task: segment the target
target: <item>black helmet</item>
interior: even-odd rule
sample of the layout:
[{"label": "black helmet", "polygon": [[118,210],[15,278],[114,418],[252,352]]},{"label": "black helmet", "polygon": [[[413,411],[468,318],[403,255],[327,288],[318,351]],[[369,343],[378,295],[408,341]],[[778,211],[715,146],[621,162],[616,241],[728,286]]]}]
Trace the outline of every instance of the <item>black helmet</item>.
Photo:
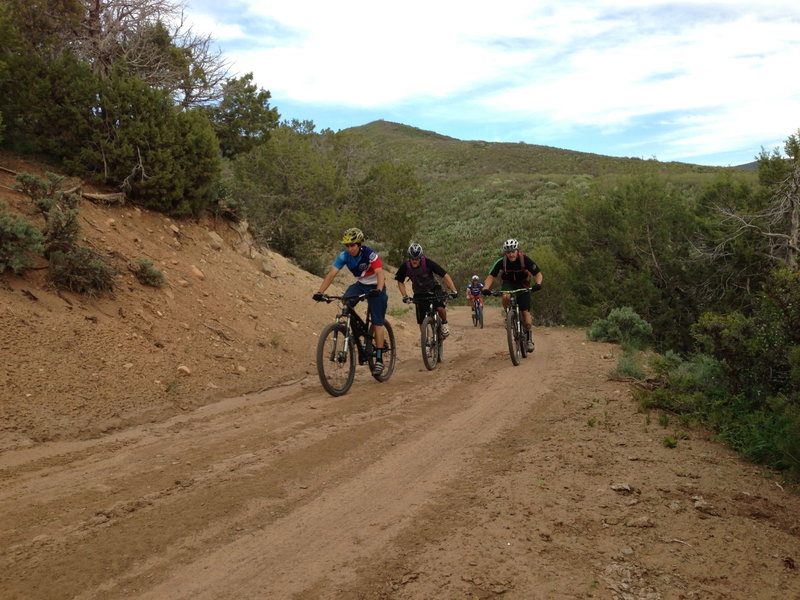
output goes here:
[{"label": "black helmet", "polygon": [[409,247],[407,252],[409,257],[416,259],[421,258],[423,254],[423,250],[420,244],[413,242]]}]

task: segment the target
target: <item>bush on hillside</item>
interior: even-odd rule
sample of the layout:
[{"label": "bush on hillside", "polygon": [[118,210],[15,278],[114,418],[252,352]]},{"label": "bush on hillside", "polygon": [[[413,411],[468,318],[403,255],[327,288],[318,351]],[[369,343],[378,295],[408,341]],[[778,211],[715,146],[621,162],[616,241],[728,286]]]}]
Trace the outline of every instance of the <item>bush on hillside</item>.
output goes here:
[{"label": "bush on hillside", "polygon": [[78,240],[80,228],[77,217],[78,213],[75,209],[65,209],[55,206],[46,213],[46,221],[43,229],[45,249],[45,257],[48,258],[55,251],[59,251],[66,252],[73,248]]},{"label": "bush on hillside", "polygon": [[36,226],[26,219],[11,212],[5,203],[0,202],[0,273],[10,269],[16,273],[33,265],[32,255],[43,253],[44,248],[42,234]]},{"label": "bush on hillside", "polygon": [[90,249],[76,246],[66,252],[58,251],[52,252],[49,258],[48,280],[57,287],[88,296],[93,296],[100,292],[113,290],[114,284],[114,277],[118,274],[118,270],[100,255]]},{"label": "bush on hillside", "polygon": [[642,348],[646,346],[652,335],[652,327],[630,307],[612,309],[606,318],[594,321],[587,333],[589,340],[620,344],[637,348]]},{"label": "bush on hillside", "polygon": [[155,287],[160,287],[164,281],[164,275],[162,271],[155,268],[152,261],[144,258],[138,258],[137,263],[139,267],[135,274],[138,281],[144,285]]}]

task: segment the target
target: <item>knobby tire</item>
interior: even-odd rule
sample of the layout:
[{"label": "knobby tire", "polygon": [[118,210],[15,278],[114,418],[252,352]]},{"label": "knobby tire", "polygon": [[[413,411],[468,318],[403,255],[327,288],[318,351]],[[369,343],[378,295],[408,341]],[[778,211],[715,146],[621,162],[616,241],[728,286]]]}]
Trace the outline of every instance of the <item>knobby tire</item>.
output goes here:
[{"label": "knobby tire", "polygon": [[517,326],[518,321],[517,314],[514,310],[509,310],[506,316],[506,321],[505,325],[507,336],[508,347],[511,360],[514,366],[518,366],[520,363],[520,347],[518,343]]},{"label": "knobby tire", "polygon": [[428,316],[422,321],[421,336],[421,349],[423,361],[427,370],[433,370],[437,365],[439,358],[439,347],[436,340],[435,329],[437,325],[436,320],[432,317]]},{"label": "knobby tire", "polygon": [[318,374],[323,388],[331,395],[336,397],[346,394],[352,385],[354,379],[356,364],[354,346],[350,342],[345,348],[347,327],[344,323],[335,322],[327,325],[323,330],[318,341],[316,359]]}]

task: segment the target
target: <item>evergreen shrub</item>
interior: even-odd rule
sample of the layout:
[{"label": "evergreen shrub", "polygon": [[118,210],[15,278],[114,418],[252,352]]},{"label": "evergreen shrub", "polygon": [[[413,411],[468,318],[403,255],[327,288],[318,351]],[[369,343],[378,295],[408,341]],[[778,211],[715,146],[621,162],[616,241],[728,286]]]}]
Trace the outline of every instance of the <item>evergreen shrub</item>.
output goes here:
[{"label": "evergreen shrub", "polygon": [[630,307],[612,309],[606,318],[594,321],[587,333],[588,337],[593,341],[624,344],[636,348],[642,348],[646,346],[652,335],[652,326],[643,319]]},{"label": "evergreen shrub", "polygon": [[118,274],[118,270],[100,255],[92,250],[84,247],[76,246],[65,252],[58,250],[52,252],[49,257],[48,280],[57,287],[88,296],[94,296],[101,292],[113,290],[114,277]]},{"label": "evergreen shrub", "polygon": [[154,267],[152,261],[144,258],[138,258],[137,261],[139,268],[135,273],[137,280],[144,285],[155,287],[160,287],[164,281],[164,275],[162,271]]},{"label": "evergreen shrub", "polygon": [[4,202],[0,202],[0,273],[10,269],[16,273],[33,265],[33,255],[42,253],[44,248],[42,234],[36,226],[25,218],[12,213]]}]

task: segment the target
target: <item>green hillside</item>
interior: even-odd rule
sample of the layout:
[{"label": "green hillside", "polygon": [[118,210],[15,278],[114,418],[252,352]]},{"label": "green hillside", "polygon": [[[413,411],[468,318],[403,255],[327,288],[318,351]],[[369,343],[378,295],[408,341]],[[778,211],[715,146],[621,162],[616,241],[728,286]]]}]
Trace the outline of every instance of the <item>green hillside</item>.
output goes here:
[{"label": "green hillside", "polygon": [[484,275],[499,252],[503,239],[516,236],[525,248],[532,251],[548,243],[565,197],[571,192],[611,186],[638,176],[658,177],[681,189],[698,189],[712,182],[725,172],[735,172],[738,177],[755,183],[757,175],[753,170],[713,167],[635,158],[619,158],[522,143],[498,143],[479,141],[463,141],[405,125],[384,121],[377,121],[345,131],[369,142],[369,161],[389,160],[411,165],[423,186],[425,212],[420,218],[416,240],[422,244],[427,254],[442,262],[461,287],[472,274]]}]

